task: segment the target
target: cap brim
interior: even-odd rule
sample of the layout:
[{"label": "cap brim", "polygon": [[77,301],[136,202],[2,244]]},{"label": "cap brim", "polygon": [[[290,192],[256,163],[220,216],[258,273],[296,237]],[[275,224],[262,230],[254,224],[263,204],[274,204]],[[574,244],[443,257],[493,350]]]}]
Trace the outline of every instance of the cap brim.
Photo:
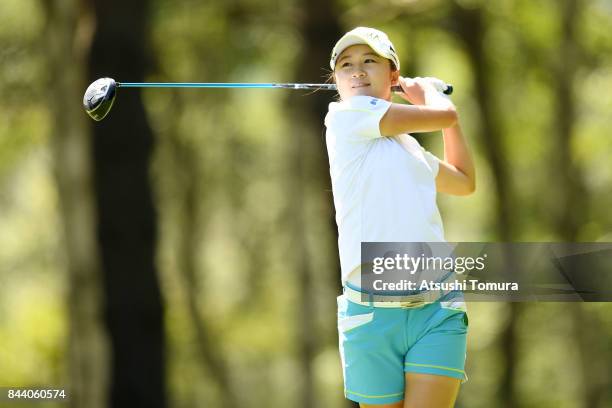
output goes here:
[{"label": "cap brim", "polygon": [[364,44],[370,46],[374,52],[380,56],[391,60],[396,66],[399,70],[398,63],[392,54],[385,50],[381,50],[378,46],[370,41],[365,37],[363,37],[357,34],[347,34],[338,41],[335,46],[332,52],[332,55],[336,55],[336,58],[330,60],[330,66],[333,71],[341,53],[349,47],[355,45]]}]

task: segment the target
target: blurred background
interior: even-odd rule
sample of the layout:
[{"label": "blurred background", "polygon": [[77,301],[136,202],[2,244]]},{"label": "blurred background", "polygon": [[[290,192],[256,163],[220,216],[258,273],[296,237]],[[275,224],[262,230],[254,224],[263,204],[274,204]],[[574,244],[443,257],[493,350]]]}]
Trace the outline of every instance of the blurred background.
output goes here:
[{"label": "blurred background", "polygon": [[[612,3],[608,0],[374,0],[366,2],[351,0],[130,0],[1,0],[0,17],[0,386],[67,388],[73,407],[353,407],[344,399],[337,343],[335,298],[340,292],[337,237],[322,120],[334,93],[279,90],[121,90],[107,119],[95,124],[80,106],[86,85],[105,75],[120,81],[221,82],[325,82],[331,48],[344,32],[360,24],[386,30],[399,52],[404,76],[435,76],[455,85],[454,99],[477,164],[477,192],[469,197],[438,196],[448,241],[612,242],[612,137]],[[469,303],[468,382],[462,387],[456,407],[612,407],[612,305],[604,303],[490,303]],[[440,132],[417,135],[425,147],[442,158],[442,140]]]}]

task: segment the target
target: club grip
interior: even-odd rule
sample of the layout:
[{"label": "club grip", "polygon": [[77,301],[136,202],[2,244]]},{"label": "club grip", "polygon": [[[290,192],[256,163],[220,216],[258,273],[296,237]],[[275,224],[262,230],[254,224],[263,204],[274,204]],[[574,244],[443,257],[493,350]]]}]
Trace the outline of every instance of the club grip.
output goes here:
[{"label": "club grip", "polygon": [[[451,95],[453,92],[453,86],[450,84],[446,84],[446,89],[442,92],[447,95]],[[400,85],[396,85],[391,88],[393,92],[403,92],[403,91]]]}]

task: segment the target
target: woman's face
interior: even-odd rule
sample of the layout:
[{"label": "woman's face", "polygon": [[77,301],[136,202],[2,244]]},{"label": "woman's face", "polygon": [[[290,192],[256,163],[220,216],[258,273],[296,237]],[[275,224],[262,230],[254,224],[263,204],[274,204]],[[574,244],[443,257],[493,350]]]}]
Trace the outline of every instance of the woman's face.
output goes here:
[{"label": "woman's face", "polygon": [[340,55],[337,60],[334,73],[338,91],[341,99],[345,100],[355,95],[371,96],[382,99],[391,100],[391,86],[398,84],[399,71],[391,69],[391,65],[389,60],[376,54],[368,45],[362,44],[347,47]]}]

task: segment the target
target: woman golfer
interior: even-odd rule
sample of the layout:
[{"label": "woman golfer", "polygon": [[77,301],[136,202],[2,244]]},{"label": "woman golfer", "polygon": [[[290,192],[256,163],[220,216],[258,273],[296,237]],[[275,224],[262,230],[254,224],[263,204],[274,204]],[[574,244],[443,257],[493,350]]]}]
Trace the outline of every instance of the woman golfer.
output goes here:
[{"label": "woman golfer", "polygon": [[[439,298],[414,296],[414,301],[403,302],[364,300],[360,274],[361,258],[361,242],[444,242],[443,224],[436,203],[436,191],[457,195],[467,195],[475,190],[475,171],[466,142],[459,126],[455,105],[439,91],[435,78],[404,78],[399,75],[400,62],[396,52],[386,33],[371,28],[359,27],[344,35],[333,48],[330,64],[341,100],[330,104],[325,120],[327,145],[338,229],[343,292],[338,298],[338,329],[346,398],[360,403],[361,407],[453,408],[461,383],[468,381],[464,370],[468,321],[463,297],[452,299],[452,293],[439,293]],[[427,151],[408,133],[443,130],[444,144],[444,160],[439,159]],[[401,85],[403,92],[398,94],[412,105],[390,103],[393,85]]]}]

